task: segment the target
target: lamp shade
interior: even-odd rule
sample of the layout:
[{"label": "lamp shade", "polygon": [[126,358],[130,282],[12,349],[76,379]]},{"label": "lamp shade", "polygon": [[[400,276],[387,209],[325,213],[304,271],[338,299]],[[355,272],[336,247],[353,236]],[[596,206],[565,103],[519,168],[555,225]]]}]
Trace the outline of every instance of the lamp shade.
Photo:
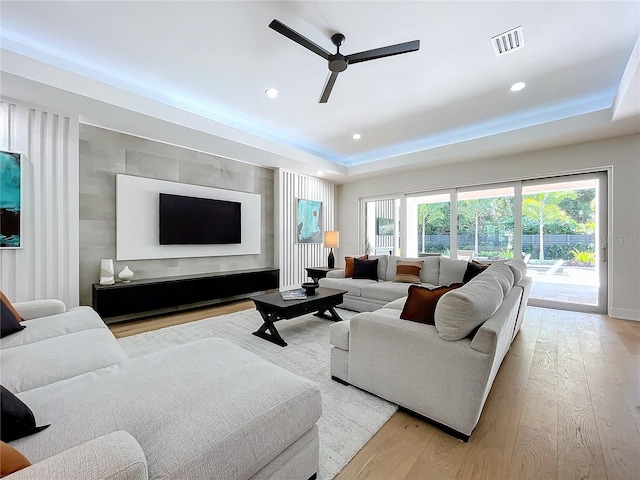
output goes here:
[{"label": "lamp shade", "polygon": [[337,231],[325,231],[324,234],[324,244],[325,248],[338,248],[339,246],[339,232]]}]

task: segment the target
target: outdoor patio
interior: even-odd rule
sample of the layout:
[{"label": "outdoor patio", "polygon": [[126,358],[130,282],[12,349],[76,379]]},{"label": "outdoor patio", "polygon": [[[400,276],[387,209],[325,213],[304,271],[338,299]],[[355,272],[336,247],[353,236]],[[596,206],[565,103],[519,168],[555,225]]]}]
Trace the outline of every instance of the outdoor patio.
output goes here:
[{"label": "outdoor patio", "polygon": [[528,267],[528,275],[534,280],[529,298],[587,305],[597,305],[598,289],[599,284],[596,269],[592,267],[583,267],[561,266],[555,270],[549,265],[530,265]]}]

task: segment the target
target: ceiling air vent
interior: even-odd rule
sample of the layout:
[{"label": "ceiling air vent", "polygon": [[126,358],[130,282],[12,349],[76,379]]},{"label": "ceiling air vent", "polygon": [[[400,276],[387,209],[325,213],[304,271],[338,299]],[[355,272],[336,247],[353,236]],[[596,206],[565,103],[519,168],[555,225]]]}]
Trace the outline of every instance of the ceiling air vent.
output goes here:
[{"label": "ceiling air vent", "polygon": [[524,38],[522,30],[522,25],[506,32],[502,33],[491,38],[492,45],[496,56],[500,56],[506,53],[522,48],[524,45]]}]

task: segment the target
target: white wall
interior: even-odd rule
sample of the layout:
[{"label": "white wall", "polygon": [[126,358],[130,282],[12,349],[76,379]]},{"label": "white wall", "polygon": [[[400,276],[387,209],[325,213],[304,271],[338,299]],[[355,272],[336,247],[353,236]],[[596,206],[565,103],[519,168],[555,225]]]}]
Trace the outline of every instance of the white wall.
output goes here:
[{"label": "white wall", "polygon": [[13,250],[0,249],[0,287],[13,302],[49,298],[61,299],[69,307],[78,306],[78,251],[79,247],[78,192],[78,119],[74,116],[63,115],[44,108],[9,99],[2,98],[0,105],[0,148],[22,153],[22,248]]},{"label": "white wall", "polygon": [[341,256],[361,254],[363,240],[358,238],[360,222],[359,215],[359,198],[380,195],[424,191],[452,187],[467,186],[528,178],[536,178],[576,172],[601,170],[608,167],[613,168],[609,186],[610,205],[609,230],[609,314],[613,317],[640,320],[640,136],[638,134],[521,154],[488,159],[380,177],[346,184],[340,187],[340,208]]}]

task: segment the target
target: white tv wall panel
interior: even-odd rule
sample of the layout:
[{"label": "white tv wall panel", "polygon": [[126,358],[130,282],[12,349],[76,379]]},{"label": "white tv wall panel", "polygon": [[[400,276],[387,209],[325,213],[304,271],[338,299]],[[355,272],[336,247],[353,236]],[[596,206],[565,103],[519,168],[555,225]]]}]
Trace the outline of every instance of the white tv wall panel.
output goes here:
[{"label": "white tv wall panel", "polygon": [[[261,196],[256,194],[221,189],[119,174],[116,178],[116,251],[117,260],[129,260],[194,257],[241,255],[260,254],[261,213]],[[159,193],[165,193],[211,199],[232,201],[241,203],[241,243],[221,245],[159,245]]]}]

